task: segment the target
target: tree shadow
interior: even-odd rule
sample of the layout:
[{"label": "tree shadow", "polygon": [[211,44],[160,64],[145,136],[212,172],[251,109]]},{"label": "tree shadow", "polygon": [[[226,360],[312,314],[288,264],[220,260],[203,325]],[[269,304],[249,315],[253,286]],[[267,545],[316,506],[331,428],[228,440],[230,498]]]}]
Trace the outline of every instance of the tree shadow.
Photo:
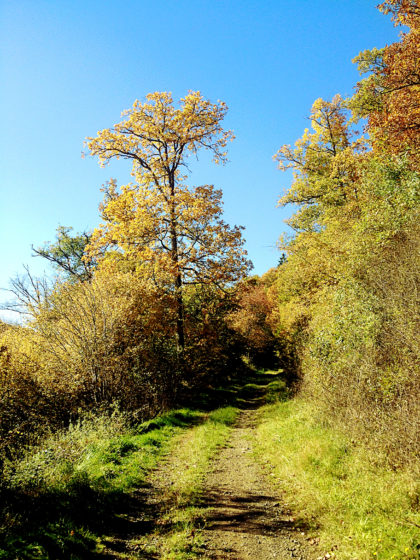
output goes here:
[{"label": "tree shadow", "polygon": [[[99,482],[91,480],[87,474],[79,473],[72,481],[55,488],[47,488],[35,480],[17,487],[0,485],[0,508],[2,523],[0,527],[0,558],[26,560],[44,558],[53,559],[94,560],[100,558],[117,558],[133,551],[127,550],[131,539],[138,538],[153,532],[160,507],[150,502],[149,497],[154,491],[150,484],[141,484],[133,491],[114,488],[111,480],[104,478]],[[190,427],[203,421],[204,416],[190,409],[169,412],[140,426],[137,434],[148,434],[166,427]],[[138,450],[137,446],[128,444],[118,447],[120,458]],[[133,558],[153,559],[155,555],[136,549]],[[160,445],[157,439],[152,444]]]},{"label": "tree shadow", "polygon": [[[146,497],[151,488],[146,485],[134,493],[93,490],[89,485],[79,484],[70,490],[37,492],[13,490],[3,491],[1,497],[6,516],[13,517],[14,523],[13,530],[0,536],[0,558],[37,559],[41,558],[56,559],[81,559],[94,560],[100,558],[116,558],[115,552],[124,552],[129,539],[147,534],[153,530],[156,510],[147,503]],[[137,553],[136,558],[155,558],[155,556]]]},{"label": "tree shadow", "polygon": [[201,506],[207,510],[206,517],[206,531],[223,531],[247,533],[256,535],[275,536],[284,531],[288,532],[303,528],[302,524],[288,519],[279,503],[278,498],[268,495],[251,492],[244,492],[240,495],[231,495],[217,488],[205,494]]},{"label": "tree shadow", "polygon": [[225,384],[215,387],[209,386],[199,393],[192,393],[184,397],[184,401],[191,407],[206,411],[210,411],[220,407],[229,406],[237,407],[242,410],[254,410],[259,408],[268,402],[276,400],[286,400],[289,396],[289,390],[287,386],[283,372],[272,372],[256,371],[249,368],[237,376],[227,379]]},{"label": "tree shadow", "polygon": [[[99,486],[82,476],[61,490],[36,487],[14,488],[0,487],[0,508],[9,530],[0,529],[0,558],[26,560],[53,559],[93,560],[124,557],[152,560],[159,557],[154,553],[145,551],[139,546],[134,549],[131,542],[156,532],[156,523],[162,512],[162,504],[150,499],[154,492],[152,485],[144,484],[132,492],[112,489],[112,484]],[[248,371],[246,376],[229,380],[225,386],[207,388],[206,392],[193,396],[187,401],[188,409],[172,411],[149,421],[138,430],[142,435],[167,426],[188,427],[203,422],[204,416],[197,411],[207,412],[225,406],[232,406],[245,410],[255,409],[266,403],[268,394],[273,390],[280,399],[288,393],[281,374]],[[206,518],[214,529],[218,527],[233,531],[238,525],[250,532],[269,531],[268,524],[263,524],[264,511],[263,502],[272,499],[265,496],[247,495],[224,498],[217,491],[206,495],[198,505],[198,509],[212,509],[212,513]],[[158,527],[160,532],[170,532],[177,528],[173,524]],[[132,452],[128,447],[126,453]]]}]

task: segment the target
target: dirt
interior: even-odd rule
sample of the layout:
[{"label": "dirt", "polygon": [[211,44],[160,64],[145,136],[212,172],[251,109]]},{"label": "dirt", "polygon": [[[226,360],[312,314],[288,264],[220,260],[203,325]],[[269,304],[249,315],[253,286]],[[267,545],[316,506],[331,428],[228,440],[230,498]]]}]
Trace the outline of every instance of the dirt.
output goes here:
[{"label": "dirt", "polygon": [[[213,461],[199,503],[199,509],[202,513],[198,527],[193,532],[200,533],[200,557],[204,559],[252,560],[314,560],[321,557],[315,539],[309,537],[303,527],[297,525],[293,516],[281,499],[281,489],[272,477],[256,460],[253,453],[253,432],[257,421],[258,409],[264,402],[265,391],[262,387],[241,401],[242,409],[226,446],[222,448]],[[121,520],[125,520],[130,528],[123,527],[119,535],[117,531],[101,556],[111,558],[129,558],[160,559],[164,536],[172,531],[171,521],[166,521],[165,516],[174,504],[171,490],[173,466],[170,455],[150,477],[148,485],[133,494],[133,505],[121,515]]]},{"label": "dirt", "polygon": [[212,471],[207,480],[206,485],[205,501],[210,510],[206,517],[206,525],[202,532],[206,546],[203,558],[215,559],[256,560],[282,559],[311,560],[316,557],[316,552],[308,541],[308,537],[302,529],[295,526],[294,519],[279,501],[279,493],[252,456],[252,430],[255,424],[256,412],[252,410],[245,410],[241,414],[227,447],[224,448],[214,462]]}]

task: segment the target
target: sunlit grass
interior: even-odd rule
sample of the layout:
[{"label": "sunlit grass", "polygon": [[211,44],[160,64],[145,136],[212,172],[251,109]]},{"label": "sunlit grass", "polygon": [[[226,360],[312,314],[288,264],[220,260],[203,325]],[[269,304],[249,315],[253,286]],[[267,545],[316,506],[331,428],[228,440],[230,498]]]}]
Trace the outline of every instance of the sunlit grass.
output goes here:
[{"label": "sunlit grass", "polygon": [[261,421],[256,433],[256,446],[258,459],[270,469],[280,488],[284,490],[286,501],[304,523],[312,526],[321,535],[321,546],[341,560],[351,559],[370,560],[377,558],[384,560],[413,560],[419,558],[420,540],[419,483],[412,473],[402,471],[396,472],[387,467],[384,458],[356,444],[321,421],[319,414],[311,405],[298,399],[266,406],[261,412]]},{"label": "sunlit grass", "polygon": [[184,434],[180,435],[174,443],[173,449],[166,470],[168,481],[168,487],[166,499],[171,506],[162,520],[163,525],[172,527],[162,537],[160,553],[165,560],[181,560],[200,557],[203,545],[200,532],[196,530],[200,525],[204,512],[202,508],[198,507],[201,501],[206,477],[211,469],[212,460],[218,451],[228,440],[239,410],[233,407],[225,407],[216,410],[209,414],[205,422],[189,430]]},{"label": "sunlit grass", "polygon": [[238,410],[232,407],[226,407],[215,411],[210,414],[206,422],[189,430],[187,434],[183,436],[175,447],[171,459],[171,469],[170,474],[172,478],[171,494],[176,497],[178,505],[194,504],[194,500],[199,499],[205,477],[209,469],[210,462],[219,447],[225,443],[230,433],[230,426],[234,423]]},{"label": "sunlit grass", "polygon": [[203,420],[205,414],[201,412],[184,409],[173,411],[138,426],[130,426],[124,414],[116,412],[112,415],[90,416],[62,431],[49,437],[33,450],[29,450],[23,460],[6,465],[2,496],[2,514],[3,522],[0,528],[0,558],[57,558],[61,557],[86,558],[90,554],[101,552],[107,540],[107,533],[118,520],[118,510],[132,491],[145,484],[149,473],[170,450],[173,438],[190,426]]},{"label": "sunlit grass", "polygon": [[[3,484],[3,523],[0,529],[0,559],[20,558],[25,559],[71,557],[75,559],[92,557],[113,545],[112,531],[126,516],[126,501],[132,492],[148,483],[151,472],[168,455],[170,462],[170,491],[162,499],[172,504],[170,510],[162,512],[161,527],[172,526],[159,539],[159,550],[164,558],[176,559],[197,557],[201,548],[200,536],[194,532],[199,511],[194,505],[200,498],[204,480],[217,449],[225,443],[238,412],[236,408],[227,407],[208,413],[186,408],[172,411],[138,426],[131,426],[124,414],[117,412],[111,415],[87,416],[79,422],[47,438],[39,445],[29,450],[23,458],[6,466]],[[153,540],[148,536],[138,541],[143,550],[153,547]],[[116,558],[128,558],[125,552],[114,552]],[[119,517],[119,511],[124,512],[124,517]]]}]

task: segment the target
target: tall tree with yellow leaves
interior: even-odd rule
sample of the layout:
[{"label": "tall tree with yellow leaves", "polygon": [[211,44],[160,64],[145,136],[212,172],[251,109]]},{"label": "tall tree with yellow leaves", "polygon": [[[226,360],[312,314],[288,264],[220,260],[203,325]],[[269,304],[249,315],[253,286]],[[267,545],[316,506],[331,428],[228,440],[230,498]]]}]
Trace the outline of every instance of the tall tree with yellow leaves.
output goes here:
[{"label": "tall tree with yellow leaves", "polygon": [[91,155],[98,156],[101,165],[105,165],[113,158],[131,159],[134,182],[117,189],[116,181],[110,181],[105,190],[105,198],[101,208],[104,223],[94,231],[87,253],[93,258],[103,254],[102,267],[131,269],[147,283],[173,295],[176,308],[177,323],[176,328],[178,353],[182,355],[185,345],[183,288],[185,284],[212,284],[221,287],[238,280],[247,273],[251,265],[247,259],[240,227],[229,227],[222,219],[221,192],[210,185],[191,187],[184,183],[189,173],[188,158],[196,155],[201,148],[212,152],[215,163],[226,163],[226,143],[233,138],[232,132],[223,130],[221,123],[228,109],[223,102],[212,103],[197,92],[189,92],[176,108],[171,93],[156,92],[146,96],[146,102],[136,101],[131,109],[121,115],[126,118],[112,128],[100,131],[96,137],[86,139]]}]

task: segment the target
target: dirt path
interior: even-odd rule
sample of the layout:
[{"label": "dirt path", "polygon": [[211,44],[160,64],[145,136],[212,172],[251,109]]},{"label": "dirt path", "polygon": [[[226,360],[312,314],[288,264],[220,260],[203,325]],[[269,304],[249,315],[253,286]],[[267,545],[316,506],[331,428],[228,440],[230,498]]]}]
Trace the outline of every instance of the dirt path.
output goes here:
[{"label": "dirt path", "polygon": [[[122,512],[121,519],[128,522],[129,530],[124,526],[120,532],[115,531],[112,541],[102,553],[101,557],[157,560],[161,558],[192,558],[238,560],[314,560],[321,555],[302,529],[297,527],[291,514],[281,501],[281,491],[256,460],[252,449],[259,408],[265,403],[267,391],[272,375],[266,379],[261,376],[250,383],[236,387],[234,405],[242,409],[225,446],[218,449],[210,463],[209,473],[204,480],[200,479],[190,498],[180,492],[177,483],[184,478],[180,475],[193,463],[194,447],[189,447],[192,440],[196,446],[203,441],[193,433],[194,428],[188,429],[180,436],[171,452],[155,471],[150,473],[147,485],[131,495],[133,505]],[[173,548],[168,543],[178,536],[183,533],[180,545]],[[189,508],[192,512],[192,517],[188,517]]]},{"label": "dirt path", "polygon": [[215,461],[213,469],[207,480],[205,501],[210,510],[206,517],[206,525],[203,531],[206,548],[203,558],[244,560],[249,559],[259,560],[280,559],[311,560],[316,557],[312,546],[308,544],[306,536],[302,534],[302,530],[295,527],[292,518],[282,509],[278,494],[252,455],[252,430],[255,423],[256,410],[244,410],[241,415],[227,447],[223,449]]}]

